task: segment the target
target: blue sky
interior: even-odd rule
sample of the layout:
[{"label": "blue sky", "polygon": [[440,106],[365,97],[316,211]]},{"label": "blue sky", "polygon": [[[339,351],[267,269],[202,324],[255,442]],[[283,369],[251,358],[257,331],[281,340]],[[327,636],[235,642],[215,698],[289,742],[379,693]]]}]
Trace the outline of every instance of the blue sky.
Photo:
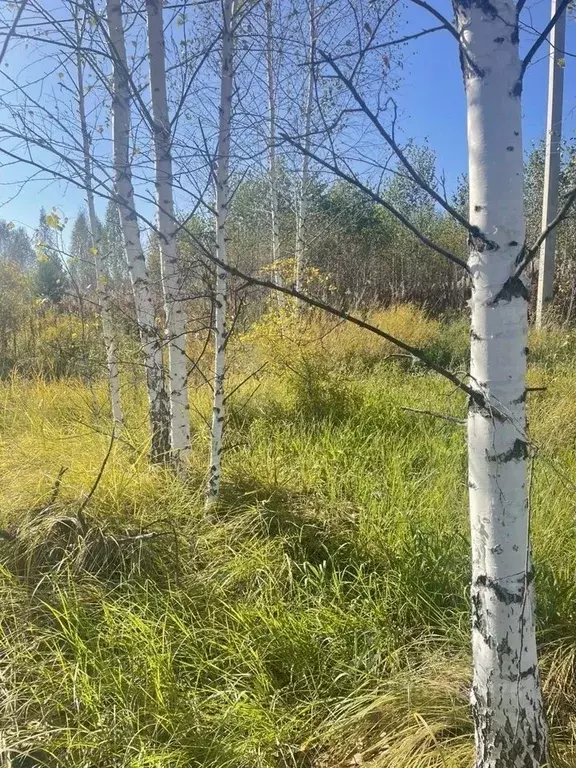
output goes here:
[{"label": "blue sky", "polygon": [[[458,176],[466,171],[466,129],[464,95],[456,44],[449,34],[442,31],[422,38],[406,47],[399,91],[396,95],[400,116],[398,127],[406,138],[413,138],[419,143],[426,140],[437,153],[439,173],[444,171],[449,189],[454,189]],[[40,206],[56,206],[72,219],[83,204],[83,193],[74,187],[44,183],[31,184],[20,194],[12,199],[14,188],[0,186],[0,217],[32,228],[36,225]],[[524,143],[526,152],[543,137],[545,128],[548,46],[544,45],[528,71],[523,95]],[[576,91],[572,72],[576,66],[576,59],[566,58],[565,81],[564,136],[569,139],[574,135],[576,126]],[[408,2],[400,34],[405,34],[437,25],[427,12]],[[549,0],[528,0],[523,16],[525,22],[538,29],[544,28],[549,15]],[[30,53],[17,46],[8,59],[10,69],[31,66]],[[24,178],[29,172],[27,168],[0,168],[2,181]],[[576,51],[576,20],[569,18],[567,26],[567,51]],[[451,4],[445,0],[436,0],[435,7],[448,17],[452,18]],[[526,51],[534,38],[533,33],[521,32],[522,47]],[[42,63],[32,64],[31,71],[41,69]]]},{"label": "blue sky", "polygon": [[[448,183],[452,188],[456,177],[467,169],[465,101],[456,43],[449,34],[442,31],[419,39],[414,43],[405,65],[403,79],[397,99],[403,113],[402,126],[405,135],[420,141],[427,139],[438,154],[438,171],[445,170]],[[541,140],[545,131],[549,47],[546,42],[527,72],[523,96],[523,135],[525,152]],[[564,119],[564,135],[566,139],[573,137],[576,127],[576,97],[575,78],[576,60],[567,56],[565,74]],[[524,22],[540,30],[546,25],[550,12],[550,0],[529,0],[522,16]],[[434,25],[426,11],[408,3],[407,17],[409,30],[423,29]],[[568,17],[566,34],[566,51],[576,52],[576,19]],[[436,0],[433,5],[446,16],[452,18],[451,4],[445,0]],[[530,47],[535,38],[535,34],[521,31],[521,42],[523,53]]]}]

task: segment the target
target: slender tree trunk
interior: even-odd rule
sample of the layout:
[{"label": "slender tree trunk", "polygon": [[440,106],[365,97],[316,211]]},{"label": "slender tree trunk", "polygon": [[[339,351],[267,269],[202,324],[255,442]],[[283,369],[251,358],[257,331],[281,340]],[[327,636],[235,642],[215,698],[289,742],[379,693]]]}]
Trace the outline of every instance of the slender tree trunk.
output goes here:
[{"label": "slender tree trunk", "polygon": [[162,4],[161,0],[146,0],[150,73],[150,85],[154,126],[155,171],[160,239],[161,266],[168,340],[171,430],[171,443],[173,459],[177,467],[181,467],[190,449],[190,425],[187,383],[186,331],[186,309],[182,294],[182,277],[178,260],[176,236],[177,224],[174,211],[173,188],[173,168],[171,150],[171,132],[167,98]]},{"label": "slender tree trunk", "polygon": [[296,238],[295,261],[295,290],[302,291],[302,277],[305,264],[306,247],[307,243],[306,234],[306,221],[308,197],[309,171],[309,154],[311,147],[311,136],[314,90],[314,62],[316,42],[316,16],[315,0],[310,0],[310,34],[309,57],[310,55],[306,103],[304,115],[304,151],[302,159],[301,188],[296,207]]},{"label": "slender tree trunk", "polygon": [[[231,124],[231,110],[234,74],[233,69],[234,43],[234,0],[223,0],[222,60],[221,67],[221,83],[216,180],[216,256],[222,263],[227,264],[227,220],[229,201],[229,167]],[[215,325],[214,329],[215,353],[214,381],[213,386],[214,394],[211,435],[211,449],[206,503],[208,507],[217,500],[220,488],[225,399],[224,395],[225,379],[225,353],[228,336],[227,323],[227,271],[217,265],[214,304]]]},{"label": "slender tree trunk", "polygon": [[[83,67],[81,55],[79,50],[76,55],[78,98],[78,107],[83,149],[84,171],[84,183],[86,194],[90,231],[90,237],[96,275],[96,289],[101,318],[102,333],[106,352],[113,421],[117,424],[122,424],[123,416],[121,405],[119,371],[112,313],[109,279],[103,267],[100,250],[101,242],[101,233],[98,224],[92,187],[92,176],[90,138],[87,125],[85,106]],[[78,47],[81,43],[81,38],[78,20],[75,19]]]},{"label": "slender tree trunk", "polygon": [[282,278],[279,265],[280,255],[280,238],[278,214],[278,176],[276,154],[276,113],[273,44],[273,33],[272,0],[266,0],[265,4],[267,27],[266,60],[267,66],[267,80],[269,115],[269,148],[268,152],[269,166],[272,241],[272,264],[273,278],[276,284],[282,284]]},{"label": "slender tree trunk", "polygon": [[521,132],[521,91],[517,12],[513,0],[467,2],[456,0],[455,8],[462,49],[462,60],[467,100],[470,192],[470,219],[480,232],[470,240],[469,262],[472,275],[471,322],[471,386],[485,397],[486,407],[470,404],[468,425],[470,506],[472,545],[472,634],[474,675],[471,695],[476,735],[476,768],[535,768],[547,764],[547,735],[537,661],[531,565],[529,551],[529,514],[527,492],[526,392],[527,288],[515,274],[525,239],[523,200],[523,158]]},{"label": "slender tree trunk", "polygon": [[118,199],[123,239],[133,292],[146,373],[151,425],[151,461],[156,462],[166,461],[170,453],[169,416],[169,404],[165,389],[161,337],[155,317],[154,304],[136,214],[130,162],[130,87],[127,74],[127,61],[120,0],[107,0],[107,14],[112,57],[114,62],[112,111],[113,123],[113,150],[116,194]]}]

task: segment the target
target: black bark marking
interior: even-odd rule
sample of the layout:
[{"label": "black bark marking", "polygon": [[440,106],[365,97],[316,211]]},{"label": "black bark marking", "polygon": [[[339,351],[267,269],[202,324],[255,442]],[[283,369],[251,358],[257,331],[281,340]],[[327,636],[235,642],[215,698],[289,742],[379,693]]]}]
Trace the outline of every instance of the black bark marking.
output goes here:
[{"label": "black bark marking", "polygon": [[523,393],[517,398],[512,401],[512,404],[520,404],[525,402],[527,398],[527,390],[525,389]]},{"label": "black bark marking", "polygon": [[469,414],[478,414],[486,418],[489,418],[501,422],[501,423],[505,421],[505,417],[497,410],[492,409],[484,396],[479,392],[476,398],[470,397],[468,401],[468,410]]},{"label": "black bark marking", "polygon": [[461,8],[465,10],[468,10],[474,7],[478,9],[483,13],[494,19],[498,17],[498,11],[494,5],[488,0],[455,0],[454,4],[455,8]]},{"label": "black bark marking", "polygon": [[516,438],[511,448],[506,451],[496,454],[487,454],[487,459],[494,462],[503,463],[514,460],[524,460],[528,458],[528,449],[526,441],[519,438]]},{"label": "black bark marking", "polygon": [[528,289],[520,277],[511,276],[504,284],[500,290],[488,305],[495,306],[502,300],[509,302],[514,298],[522,298],[527,301],[529,300],[530,296]]},{"label": "black bark marking", "polygon": [[508,145],[506,148],[508,152],[510,152],[514,151],[514,147],[512,145]]},{"label": "black bark marking", "polygon": [[504,603],[505,605],[520,604],[523,602],[524,596],[523,591],[519,592],[513,592],[507,589],[496,580],[492,579],[483,573],[482,575],[478,576],[475,582],[474,587],[482,588],[483,587],[492,591],[499,601]]},{"label": "black bark marking", "polygon": [[493,241],[490,241],[486,236],[482,234],[479,228],[474,227],[468,238],[468,245],[470,249],[480,253],[487,251],[495,251],[499,249],[499,245]]}]

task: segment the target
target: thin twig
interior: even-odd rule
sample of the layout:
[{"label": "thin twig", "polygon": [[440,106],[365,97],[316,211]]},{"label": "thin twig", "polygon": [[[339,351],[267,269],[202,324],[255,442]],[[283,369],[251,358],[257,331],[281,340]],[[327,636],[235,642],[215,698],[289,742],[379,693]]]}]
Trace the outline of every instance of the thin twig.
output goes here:
[{"label": "thin twig", "polygon": [[536,256],[539,251],[540,247],[547,237],[564,219],[567,215],[576,198],[576,185],[564,197],[565,202],[555,218],[548,225],[541,233],[532,247],[525,252],[524,256],[515,273],[514,277],[519,277]]},{"label": "thin twig", "polygon": [[266,361],[257,369],[251,373],[231,390],[225,397],[224,400],[225,403],[243,386],[249,381],[256,376],[268,365],[268,361]]},{"label": "thin twig", "polygon": [[59,494],[61,483],[62,478],[68,468],[63,466],[60,469],[56,479],[54,483],[50,500],[47,506],[52,507],[56,501]]},{"label": "thin twig", "polygon": [[435,243],[418,230],[416,226],[399,211],[378,194],[354,177],[324,159],[284,133],[280,133],[281,138],[319,164],[325,168],[362,191],[368,197],[383,207],[399,221],[426,246],[435,251],[460,267],[470,274],[470,270],[466,262],[441,246]]},{"label": "thin twig", "polygon": [[106,454],[102,462],[96,478],[89,492],[83,500],[77,513],[77,516],[83,528],[85,529],[86,523],[83,513],[98,487],[103,475],[114,446],[115,438],[115,425],[113,425],[109,446]]},{"label": "thin twig", "polygon": [[5,37],[4,43],[0,52],[0,66],[2,63],[5,55],[7,51],[10,40],[16,31],[17,26],[27,4],[28,0],[22,0],[12,24]]},{"label": "thin twig", "polygon": [[465,425],[467,420],[443,414],[437,412],[426,410],[416,409],[408,407],[401,407],[402,410],[411,412],[423,415],[427,415],[447,421],[451,423],[455,423],[459,425]]},{"label": "thin twig", "polygon": [[414,4],[425,9],[438,20],[442,23],[443,27],[447,29],[453,37],[457,40],[460,46],[460,37],[456,29],[444,15],[439,12],[439,11],[424,0],[410,0]]},{"label": "thin twig", "polygon": [[377,116],[370,108],[353,83],[338,66],[333,58],[324,51],[318,50],[319,55],[333,70],[339,79],[347,88],[362,111],[368,118],[396,155],[409,174],[417,184],[474,237],[478,237],[488,244],[488,239],[481,232],[478,227],[473,225],[430,185],[415,168],[390,133],[386,130]]},{"label": "thin twig", "polygon": [[565,11],[570,0],[561,0],[554,14],[546,26],[532,46],[524,58],[521,67],[519,79],[519,83],[522,83],[523,78],[527,68],[535,55],[541,46],[545,41],[560,17]]}]

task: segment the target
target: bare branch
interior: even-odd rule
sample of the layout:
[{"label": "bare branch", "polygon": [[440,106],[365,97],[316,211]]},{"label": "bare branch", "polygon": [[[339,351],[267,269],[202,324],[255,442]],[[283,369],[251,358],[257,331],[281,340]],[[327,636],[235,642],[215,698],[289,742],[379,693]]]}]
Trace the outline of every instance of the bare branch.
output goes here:
[{"label": "bare branch", "polygon": [[426,410],[416,409],[408,407],[401,407],[402,410],[422,415],[426,415],[444,420],[453,423],[460,425],[465,425],[467,420],[447,415],[432,411]]},{"label": "bare branch", "polygon": [[445,16],[427,2],[424,0],[410,0],[414,4],[425,9],[438,20],[441,22],[443,27],[457,40],[460,46],[460,37],[456,29]]},{"label": "bare branch", "polygon": [[22,0],[12,24],[6,35],[2,48],[0,51],[0,65],[1,65],[7,51],[11,37],[13,36],[16,31],[18,24],[27,4],[28,0]]},{"label": "bare branch", "polygon": [[[298,299],[303,303],[321,310],[329,314],[366,330],[388,341],[421,362],[429,369],[437,373],[449,381],[458,389],[470,397],[472,401],[481,407],[490,407],[491,414],[497,418],[507,419],[499,410],[487,402],[483,394],[469,386],[451,371],[435,363],[426,353],[379,328],[343,310],[338,309],[323,301],[292,288],[277,284],[273,281],[249,275],[237,268],[220,260],[189,228],[183,226],[182,231],[186,233],[200,250],[206,259],[249,285],[259,286]],[[36,162],[0,148],[0,152],[24,163],[41,169],[82,189],[84,185],[76,179],[44,166]],[[407,228],[414,232],[425,244],[459,264],[469,273],[467,265],[456,257],[441,249],[419,233],[417,229],[399,213],[400,221],[405,221]],[[97,487],[112,449],[114,434],[109,450],[96,483],[81,508],[83,510]],[[131,206],[128,206],[134,215],[146,223],[154,233],[159,234],[156,226]],[[367,194],[388,209],[392,208],[381,197],[362,185],[360,186]],[[93,193],[102,198],[118,201],[117,196],[95,188]],[[344,178],[359,186],[359,182],[344,175]],[[166,214],[171,215],[159,205]]]},{"label": "bare branch", "polygon": [[98,487],[103,475],[114,446],[115,438],[115,425],[114,425],[111,432],[110,441],[107,452],[101,464],[99,471],[93,484],[90,490],[82,502],[78,511],[77,516],[84,528],[85,526],[85,522],[83,517],[83,513]]},{"label": "bare branch", "polygon": [[519,78],[519,82],[521,85],[526,70],[533,58],[552,30],[560,17],[565,11],[570,0],[561,0],[557,7],[556,11],[546,26],[532,46],[524,58],[522,64]]},{"label": "bare branch", "polygon": [[382,197],[364,184],[358,179],[345,172],[337,166],[330,163],[284,133],[280,133],[281,138],[325,168],[362,191],[375,202],[379,204],[389,212],[421,241],[425,245],[459,266],[470,274],[468,266],[464,261],[449,251],[435,243],[426,236],[399,211]]},{"label": "bare branch", "polygon": [[419,174],[390,133],[386,130],[377,116],[370,108],[358,91],[354,84],[342,71],[331,57],[323,51],[318,51],[320,56],[333,70],[347,88],[362,111],[367,116],[379,133],[389,145],[415,182],[474,237],[478,237],[488,243],[487,238],[461,214],[452,206]]},{"label": "bare branch", "polygon": [[556,216],[541,233],[531,248],[526,251],[522,254],[523,258],[518,267],[514,276],[518,277],[524,272],[526,268],[533,260],[539,251],[540,247],[547,237],[566,217],[576,198],[576,185],[564,197],[565,202]]}]

